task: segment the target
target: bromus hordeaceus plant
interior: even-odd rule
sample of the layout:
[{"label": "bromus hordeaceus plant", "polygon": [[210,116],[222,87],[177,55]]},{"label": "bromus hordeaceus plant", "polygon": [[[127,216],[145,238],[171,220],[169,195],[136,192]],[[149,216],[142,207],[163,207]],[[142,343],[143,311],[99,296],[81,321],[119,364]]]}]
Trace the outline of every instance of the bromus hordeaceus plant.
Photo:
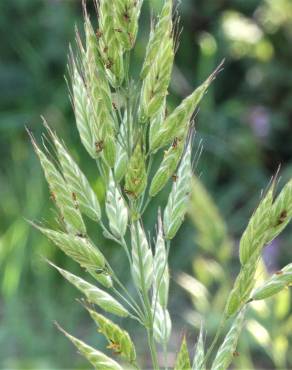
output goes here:
[{"label": "bromus hordeaceus plant", "polygon": [[[69,74],[70,78],[70,93],[81,142],[92,159],[96,162],[99,175],[103,179],[106,190],[105,204],[101,204],[86,177],[61,139],[44,123],[54,149],[54,157],[45,146],[41,148],[30,133],[33,144],[42,166],[54,201],[59,212],[59,230],[53,230],[41,225],[34,225],[58,247],[91,275],[90,282],[48,262],[85,296],[84,306],[102,334],[109,343],[109,347],[117,356],[113,359],[69,334],[58,326],[86,359],[97,369],[140,368],[134,343],[128,333],[112,321],[117,316],[134,320],[145,328],[154,370],[163,366],[158,362],[157,347],[162,346],[165,360],[163,367],[167,368],[167,353],[172,324],[168,306],[169,277],[168,256],[171,242],[183,222],[187,209],[192,181],[192,117],[209,86],[220,69],[221,65],[189,96],[184,99],[170,114],[166,114],[166,102],[175,52],[175,37],[172,0],[165,0],[162,11],[151,31],[139,82],[134,83],[130,74],[131,51],[135,44],[143,0],[96,0],[98,15],[98,30],[94,30],[84,5],[84,42],[77,32],[78,53],[70,52]],[[274,183],[254,213],[240,242],[240,255],[241,269],[227,302],[220,329],[208,351],[204,350],[203,327],[198,338],[194,358],[190,358],[185,336],[174,365],[176,369],[204,369],[211,365],[212,369],[226,369],[230,364],[243,323],[246,304],[251,301],[266,298],[291,284],[291,265],[254,291],[256,266],[264,246],[278,235],[288,223],[292,215],[292,180],[274,201]],[[117,275],[114,268],[104,255],[104,250],[94,244],[87,232],[86,217],[99,224],[106,238],[113,240],[123,249],[128,260],[132,280],[137,292],[136,296],[131,295]],[[169,181],[173,181],[167,204],[157,211],[157,237],[153,246],[143,225],[143,215],[152,199],[163,189]],[[222,344],[215,350],[221,329],[231,317],[233,323]],[[162,160],[158,167],[153,166],[153,160],[158,151],[164,151]],[[104,317],[107,312],[113,315],[111,319]],[[211,354],[214,358],[213,364],[209,362]]]}]

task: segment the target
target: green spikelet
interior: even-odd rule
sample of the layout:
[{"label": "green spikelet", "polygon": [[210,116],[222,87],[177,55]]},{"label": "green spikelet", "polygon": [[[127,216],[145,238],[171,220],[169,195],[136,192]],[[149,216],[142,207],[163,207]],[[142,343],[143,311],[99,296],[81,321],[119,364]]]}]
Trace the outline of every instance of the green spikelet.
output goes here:
[{"label": "green spikelet", "polygon": [[167,205],[164,212],[164,218],[163,218],[165,237],[167,239],[173,239],[182,223],[187,210],[188,202],[191,186],[192,169],[191,162],[191,143],[189,143],[180,164],[177,175],[177,178],[173,185],[171,192],[169,196]]},{"label": "green spikelet", "polygon": [[152,198],[159,192],[161,191],[175,171],[178,165],[182,155],[185,144],[185,139],[179,139],[175,138],[174,142],[169,149],[165,151],[164,156],[159,168],[154,176],[150,187],[149,194]]},{"label": "green spikelet", "polygon": [[158,231],[156,243],[155,248],[155,252],[153,264],[154,279],[153,290],[153,296],[156,300],[156,296],[157,294],[158,301],[164,309],[167,307],[169,287],[169,270],[167,260],[168,256],[167,255],[165,243],[163,235],[163,231],[162,222],[160,214],[159,213],[158,224]]},{"label": "green spikelet", "polygon": [[53,132],[47,126],[57,150],[58,158],[61,164],[64,175],[69,188],[72,194],[73,199],[77,202],[80,211],[95,221],[99,221],[101,216],[101,212],[99,203],[97,198],[87,179],[77,164],[73,159],[68,152],[65,147]]},{"label": "green spikelet", "polygon": [[60,211],[62,217],[65,223],[67,231],[74,234],[86,234],[86,230],[85,225],[81,216],[78,206],[73,198],[71,193],[63,177],[53,164],[44,153],[37,145],[34,139],[31,134],[30,135],[35,151],[39,158],[42,167],[51,192],[51,197],[55,202]]},{"label": "green spikelet", "polygon": [[127,120],[127,116],[125,113],[125,116],[120,126],[120,129],[117,141],[117,146],[116,161],[114,169],[115,179],[119,184],[124,177],[124,176],[127,170],[129,160],[128,156],[127,147],[127,135],[126,126]]},{"label": "green spikelet", "polygon": [[105,336],[109,343],[109,349],[113,350],[114,354],[120,355],[130,363],[135,363],[136,357],[136,353],[134,345],[129,335],[126,331],[121,329],[119,326],[95,311],[88,309],[89,314],[95,322],[99,329],[99,332]]},{"label": "green spikelet", "polygon": [[203,333],[203,327],[201,326],[199,337],[197,342],[195,350],[193,363],[192,370],[205,370],[205,366],[204,362],[205,356],[204,350]]},{"label": "green spikelet", "polygon": [[233,359],[233,355],[236,350],[238,339],[242,329],[244,318],[245,312],[243,309],[238,315],[234,321],[233,325],[227,334],[224,341],[220,347],[217,353],[211,368],[211,370],[224,370],[228,369],[228,368],[231,363]]},{"label": "green spikelet", "polygon": [[106,370],[123,370],[121,366],[115,361],[110,358],[99,351],[91,347],[80,340],[76,338],[69,334],[59,326],[57,325],[59,330],[71,341],[78,350],[79,353],[90,362],[95,369]]},{"label": "green spikelet", "polygon": [[171,334],[171,332],[172,325],[169,313],[167,309],[162,307],[158,301],[155,305],[153,302],[153,313],[153,328],[155,341],[160,344],[164,344],[165,346],[168,342]]},{"label": "green spikelet", "polygon": [[129,166],[126,174],[125,181],[125,190],[127,194],[131,197],[138,198],[144,191],[146,187],[147,183],[147,176],[145,162],[145,157],[140,144],[138,143],[130,159]]},{"label": "green spikelet", "polygon": [[261,286],[259,287],[253,292],[251,300],[260,300],[265,299],[274,295],[278,293],[292,284],[292,262],[285,267],[281,270],[276,273]]},{"label": "green spikelet", "polygon": [[93,124],[92,119],[94,118],[94,114],[92,108],[85,85],[84,81],[81,76],[78,70],[75,62],[72,57],[72,71],[71,75],[72,93],[72,101],[75,115],[76,123],[77,128],[80,136],[81,141],[83,145],[89,154],[93,158],[97,157],[95,149],[94,137],[93,137],[91,128]]},{"label": "green spikelet", "polygon": [[115,161],[115,122],[113,116],[112,96],[108,82],[105,75],[104,67],[99,63],[98,46],[97,40],[88,17],[86,16],[85,21],[86,51],[84,54],[84,73],[86,77],[86,84],[93,114],[93,117],[90,121],[90,127],[94,140],[96,156],[101,154],[106,163],[113,168]]},{"label": "green spikelet", "polygon": [[166,112],[166,100],[165,98],[157,114],[150,120],[149,139],[149,144],[151,148],[151,146],[153,141],[154,141],[157,134],[160,129],[161,125],[162,125],[165,118]]},{"label": "green spikelet", "polygon": [[215,203],[198,177],[193,174],[191,196],[191,200],[188,212],[196,228],[196,243],[205,251],[216,255],[220,261],[225,261],[231,257],[232,248],[232,244],[227,231],[227,227]]},{"label": "green spikelet", "polygon": [[141,222],[137,222],[132,225],[131,231],[132,251],[132,274],[134,283],[139,290],[149,290],[152,284],[153,278],[153,259],[152,252],[150,248],[144,231],[140,223]]},{"label": "green spikelet", "polygon": [[103,286],[107,288],[111,288],[113,286],[113,282],[111,277],[109,273],[106,271],[102,272],[98,270],[94,272],[90,271],[89,272],[95,279],[97,281]]},{"label": "green spikelet", "polygon": [[84,23],[86,42],[86,50],[83,54],[84,69],[84,73],[86,77],[86,82],[90,89],[96,108],[97,113],[100,109],[112,112],[113,107],[112,104],[112,97],[110,87],[106,77],[104,68],[100,59],[98,48],[98,42],[91,23],[88,16],[85,14],[85,25]]},{"label": "green spikelet", "polygon": [[250,294],[255,284],[255,276],[256,270],[258,263],[259,258],[259,254],[254,254],[245,265],[241,268],[240,272],[235,281],[234,286],[228,298],[225,311],[227,317],[230,317],[237,313],[247,302],[250,296]]},{"label": "green spikelet", "polygon": [[148,73],[153,62],[160,51],[162,43],[162,41],[171,36],[172,28],[172,14],[173,0],[166,0],[165,4],[163,8],[157,24],[155,28],[151,30],[150,38],[147,47],[145,59],[143,65],[140,76],[143,80]]},{"label": "green spikelet", "polygon": [[112,3],[107,0],[100,0],[98,9],[99,11],[99,28],[98,32],[99,42],[99,51],[108,77],[110,82],[113,87],[117,87],[121,85],[124,79],[123,49],[122,46],[117,37],[118,33],[116,30],[115,20],[117,16],[116,9],[113,3]]},{"label": "green spikelet", "polygon": [[67,255],[75,261],[79,263],[81,266],[89,271],[103,270],[105,267],[105,260],[103,254],[86,238],[72,235],[48,229],[35,225],[39,230]]},{"label": "green spikelet", "polygon": [[242,236],[240,243],[240,261],[242,265],[246,264],[252,255],[256,253],[262,249],[266,242],[267,238],[267,230],[270,224],[270,217],[273,200],[274,185],[269,190],[266,195],[263,199],[255,212],[250,220],[248,225]]},{"label": "green spikelet", "polygon": [[185,336],[184,335],[182,342],[180,350],[177,356],[177,359],[175,365],[174,370],[190,370],[191,368],[190,359]]},{"label": "green spikelet", "polygon": [[[168,87],[170,82],[171,75],[174,57],[174,49],[173,40],[171,32],[172,28],[171,11],[171,2],[167,2],[163,10],[163,17],[156,27],[163,26],[164,30],[153,31],[164,35],[160,40],[159,48],[156,44],[157,52],[149,67],[149,70],[144,79],[141,93],[140,110],[140,121],[144,122],[152,118],[159,110],[167,94]],[[165,18],[169,19],[167,24]],[[166,7],[167,11],[164,11]]]},{"label": "green spikelet", "polygon": [[116,184],[112,174],[112,172],[110,172],[108,187],[106,199],[106,212],[109,220],[110,228],[114,235],[119,238],[124,236],[126,232],[128,220],[128,209],[117,184]]},{"label": "green spikelet", "polygon": [[79,290],[84,294],[89,302],[97,305],[105,311],[116,315],[122,317],[127,317],[129,314],[127,310],[117,301],[110,295],[102,290],[87,282],[81,278],[51,263],[50,263],[53,267],[57,269],[61,275]]},{"label": "green spikelet", "polygon": [[113,5],[115,9],[115,29],[118,40],[122,44],[124,49],[129,50],[133,48],[136,39],[138,28],[138,21],[143,0],[139,0],[135,1],[131,0],[115,0]]},{"label": "green spikelet", "polygon": [[154,135],[150,144],[150,149],[152,153],[172,142],[176,137],[179,138],[183,137],[184,134],[188,128],[191,118],[195,110],[198,106],[200,102],[207,90],[213,80],[217,70],[211,74],[205,82],[194,91],[191,95],[184,99],[180,105],[168,116],[162,124],[159,130],[156,130],[155,137]]},{"label": "green spikelet", "polygon": [[267,243],[273,240],[276,236],[280,234],[290,221],[292,217],[292,178],[284,187],[274,202],[271,210],[270,217],[270,226],[269,231],[267,237]]}]

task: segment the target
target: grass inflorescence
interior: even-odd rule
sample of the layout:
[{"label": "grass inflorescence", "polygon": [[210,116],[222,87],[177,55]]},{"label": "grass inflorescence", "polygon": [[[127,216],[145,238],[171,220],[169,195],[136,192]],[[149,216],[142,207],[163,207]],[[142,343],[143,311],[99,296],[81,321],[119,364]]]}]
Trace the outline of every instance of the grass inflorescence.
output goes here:
[{"label": "grass inflorescence", "polygon": [[[84,305],[100,332],[107,340],[110,348],[117,356],[113,359],[60,329],[96,369],[119,369],[130,366],[140,368],[134,343],[127,332],[107,317],[107,313],[133,320],[145,328],[153,368],[157,370],[163,366],[158,362],[157,347],[163,347],[166,369],[168,348],[172,325],[168,304],[169,285],[170,281],[168,259],[171,242],[183,223],[188,207],[192,186],[202,193],[198,199],[210,203],[205,193],[193,177],[192,169],[193,135],[192,117],[202,99],[221,68],[222,64],[192,93],[184,99],[171,113],[167,113],[167,98],[176,48],[176,21],[173,16],[173,0],[165,0],[161,13],[151,30],[139,81],[135,83],[131,76],[131,51],[134,47],[137,35],[139,18],[143,0],[121,0],[96,0],[98,19],[98,29],[94,30],[84,4],[84,41],[77,30],[77,53],[70,50],[69,75],[70,94],[81,142],[91,158],[95,162],[106,189],[105,202],[100,202],[89,182],[63,141],[44,123],[48,135],[54,147],[54,157],[44,144],[42,148],[30,134],[35,151],[38,156],[51,192],[51,196],[59,212],[59,229],[55,230],[39,225],[34,225],[69,257],[81,266],[96,282],[89,282],[51,263],[53,267],[86,297]],[[240,242],[240,255],[241,269],[228,298],[220,327],[209,350],[205,352],[202,327],[196,345],[194,359],[190,358],[185,335],[175,363],[175,369],[203,370],[210,364],[213,369],[226,369],[230,363],[243,325],[246,303],[273,295],[291,284],[291,265],[284,268],[279,275],[275,276],[255,290],[255,270],[263,248],[281,232],[292,217],[292,181],[290,181],[275,200],[273,183],[250,220]],[[87,231],[86,217],[100,225],[105,237],[116,242],[124,250],[129,266],[129,272],[137,293],[134,297],[119,279],[112,264],[105,256],[102,248],[94,244]],[[153,246],[143,222],[144,213],[151,201],[170,181],[172,185],[166,206],[162,203],[157,211],[157,237]],[[216,347],[221,331],[229,318],[233,321],[230,329],[217,351]],[[157,168],[153,168],[154,159],[160,151],[164,151],[161,161]],[[215,209],[207,218],[219,219]],[[228,242],[224,239],[225,248],[229,248]],[[104,314],[97,312],[96,308],[103,310]],[[213,354],[214,362],[209,364]],[[205,225],[200,225],[202,232]]]}]

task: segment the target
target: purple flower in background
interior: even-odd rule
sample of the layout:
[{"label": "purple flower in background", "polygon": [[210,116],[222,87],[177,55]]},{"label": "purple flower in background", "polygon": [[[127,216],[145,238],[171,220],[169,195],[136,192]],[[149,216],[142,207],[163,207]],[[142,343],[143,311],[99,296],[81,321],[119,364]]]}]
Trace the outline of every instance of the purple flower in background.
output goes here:
[{"label": "purple flower in background", "polygon": [[270,131],[270,115],[268,109],[263,106],[256,106],[252,108],[251,109],[249,113],[249,123],[253,131],[255,136],[259,138],[264,138],[268,136]]},{"label": "purple flower in background", "polygon": [[279,244],[280,246],[279,239],[276,238],[264,249],[263,254],[263,259],[267,268],[268,272],[272,273],[273,272],[277,271],[279,267],[278,266]]}]

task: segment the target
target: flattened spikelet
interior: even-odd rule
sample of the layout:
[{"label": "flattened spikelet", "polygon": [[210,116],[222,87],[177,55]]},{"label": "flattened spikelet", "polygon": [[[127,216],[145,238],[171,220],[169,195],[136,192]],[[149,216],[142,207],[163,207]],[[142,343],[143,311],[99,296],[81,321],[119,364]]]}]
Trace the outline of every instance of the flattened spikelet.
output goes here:
[{"label": "flattened spikelet", "polygon": [[184,335],[182,342],[180,350],[177,356],[177,359],[175,365],[174,370],[190,370],[191,368],[190,359],[185,336]]},{"label": "flattened spikelet", "polygon": [[120,355],[124,358],[130,363],[134,363],[136,359],[136,353],[134,345],[128,333],[117,325],[102,315],[92,310],[88,309],[90,315],[95,322],[99,329],[99,332],[103,334],[106,338],[108,340],[109,344],[108,348],[112,350],[116,355]]},{"label": "flattened spikelet", "polygon": [[[170,338],[172,325],[169,313],[167,309],[162,307],[159,302],[156,302],[155,309],[154,314],[153,312],[154,320],[153,325],[154,335],[155,341],[160,344],[167,344]],[[154,306],[153,309],[154,311]]]},{"label": "flattened spikelet", "polygon": [[147,177],[145,161],[145,157],[140,143],[138,143],[131,157],[125,179],[125,191],[130,197],[137,198],[143,193],[147,185]]},{"label": "flattened spikelet", "polygon": [[205,366],[204,362],[205,356],[204,350],[203,333],[203,328],[201,325],[200,333],[197,342],[195,350],[193,363],[192,370],[205,370]]},{"label": "flattened spikelet", "polygon": [[173,185],[171,192],[168,199],[167,205],[164,212],[163,222],[164,226],[164,231],[166,239],[172,239],[176,234],[184,219],[185,214],[187,210],[187,204],[189,197],[191,186],[192,169],[191,162],[191,144],[189,143],[180,164],[177,175],[177,178]]},{"label": "flattened spikelet", "polygon": [[244,318],[245,312],[244,310],[239,313],[234,322],[231,328],[227,334],[224,340],[217,353],[212,365],[211,370],[224,370],[228,368],[233,359],[233,355],[236,350],[238,339],[242,329]]},{"label": "flattened spikelet", "polygon": [[67,183],[59,171],[52,162],[37,145],[34,139],[31,134],[31,139],[36,153],[38,156],[50,189],[52,199],[56,202],[56,204],[60,211],[62,219],[65,223],[68,232],[75,234],[86,234],[86,228],[80,213],[79,209],[72,196],[72,194]]},{"label": "flattened spikelet", "polygon": [[51,132],[55,146],[56,146],[59,161],[60,161],[65,178],[73,198],[76,198],[76,201],[82,213],[86,214],[89,217],[95,221],[99,221],[101,216],[101,212],[99,203],[96,195],[85,176],[59,139],[58,139],[56,135]]},{"label": "flattened spikelet", "polygon": [[142,291],[144,285],[146,290],[149,290],[152,284],[153,278],[153,259],[152,252],[150,248],[144,231],[140,223],[141,222],[137,222],[132,225],[131,231],[132,253],[132,275],[134,283],[138,289]]},{"label": "flattened spikelet", "polygon": [[95,369],[110,370],[123,370],[121,366],[115,361],[110,358],[99,351],[95,349],[78,339],[69,334],[59,326],[57,325],[59,330],[73,343],[80,353],[83,356],[93,365]]},{"label": "flattened spikelet", "polygon": [[277,272],[270,278],[261,286],[256,289],[252,294],[252,296],[251,300],[260,300],[265,299],[274,295],[278,293],[284,289],[292,285],[292,263],[290,263],[281,270]]},{"label": "flattened spikelet", "polygon": [[72,235],[48,229],[39,226],[35,226],[67,255],[75,261],[79,263],[81,266],[89,271],[94,271],[98,269],[104,270],[105,264],[105,259],[102,253],[86,238]]},{"label": "flattened spikelet", "polygon": [[119,186],[115,181],[112,172],[110,172],[108,187],[106,198],[106,211],[109,221],[110,228],[114,235],[119,238],[124,236],[126,232],[128,220],[128,210],[124,199],[119,188]]},{"label": "flattened spikelet", "polygon": [[97,305],[105,311],[114,314],[118,316],[125,317],[129,315],[128,311],[116,300],[112,296],[81,278],[51,263],[50,263],[53,267],[57,269],[62,276],[66,279],[79,290],[84,294],[89,302]]}]

